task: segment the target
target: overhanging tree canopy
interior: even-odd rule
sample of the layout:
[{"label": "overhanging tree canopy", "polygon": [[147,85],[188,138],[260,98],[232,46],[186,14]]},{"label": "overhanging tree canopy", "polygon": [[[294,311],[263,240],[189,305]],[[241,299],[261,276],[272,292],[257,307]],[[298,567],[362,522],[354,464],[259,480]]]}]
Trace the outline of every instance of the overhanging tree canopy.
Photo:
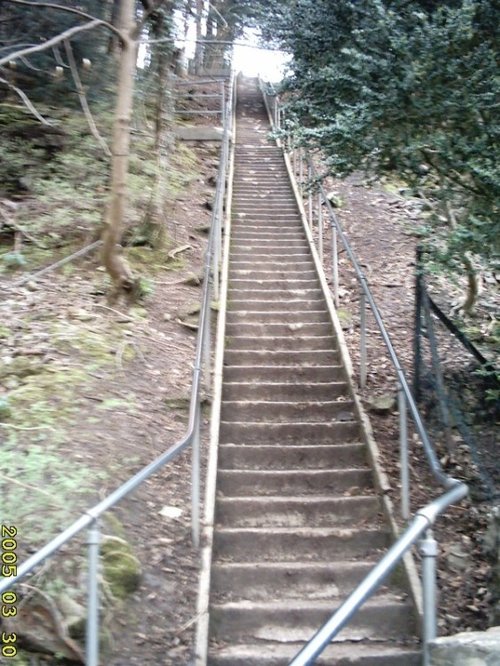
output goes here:
[{"label": "overhanging tree canopy", "polygon": [[438,239],[439,258],[449,265],[463,265],[471,274],[473,254],[493,261],[499,250],[498,204],[500,192],[500,176],[498,159],[500,87],[498,64],[499,11],[494,0],[472,0],[441,2],[429,0],[296,0],[288,2],[272,2],[266,17],[262,18],[268,35],[293,54],[292,75],[287,81],[289,115],[296,120],[287,127],[296,140],[323,151],[330,171],[342,176],[361,168],[378,175],[395,170],[417,191],[435,201],[432,236]]}]

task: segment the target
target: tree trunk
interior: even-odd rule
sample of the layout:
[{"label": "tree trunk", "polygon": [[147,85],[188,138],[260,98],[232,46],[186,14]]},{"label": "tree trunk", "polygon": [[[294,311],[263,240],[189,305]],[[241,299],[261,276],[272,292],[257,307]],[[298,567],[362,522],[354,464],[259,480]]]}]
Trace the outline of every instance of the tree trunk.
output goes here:
[{"label": "tree trunk", "polygon": [[469,316],[473,314],[476,302],[480,292],[480,277],[475,269],[470,257],[465,253],[461,259],[465,269],[467,281],[467,291],[463,302],[459,308],[463,310],[464,314]]},{"label": "tree trunk", "polygon": [[196,0],[196,35],[195,58],[195,74],[200,75],[203,69],[204,57],[204,44],[202,43],[203,37],[203,26],[204,0]]},{"label": "tree trunk", "polygon": [[134,294],[137,284],[130,269],[121,253],[120,241],[122,237],[123,225],[127,202],[127,183],[130,147],[130,126],[133,102],[134,79],[136,70],[137,46],[135,35],[135,0],[121,0],[120,27],[122,34],[121,56],[119,62],[118,84],[112,143],[111,191],[103,235],[103,243],[102,260],[113,282],[113,290],[109,299],[116,300],[121,295],[125,295],[129,300]]},{"label": "tree trunk", "polygon": [[[174,110],[173,85],[170,67],[172,63],[172,55],[167,50],[165,46],[160,45],[153,58],[151,67],[156,85],[155,110],[155,145],[157,169],[151,201],[142,226],[140,236],[145,237],[147,243],[154,248],[164,247],[168,239],[165,215],[165,207],[167,196],[167,176],[169,164],[169,157],[173,150],[174,136],[172,129]],[[152,16],[152,35],[155,40],[159,40],[165,36],[166,24],[162,13]]]}]

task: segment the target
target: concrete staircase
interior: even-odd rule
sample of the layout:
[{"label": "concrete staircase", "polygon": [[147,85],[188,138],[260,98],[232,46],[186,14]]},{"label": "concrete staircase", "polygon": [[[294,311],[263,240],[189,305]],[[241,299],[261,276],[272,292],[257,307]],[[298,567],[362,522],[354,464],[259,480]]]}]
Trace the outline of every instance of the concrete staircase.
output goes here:
[{"label": "concrete staircase", "polygon": [[[368,571],[392,540],[376,493],[359,419],[327,306],[280,149],[268,140],[269,125],[258,89],[247,82],[238,91],[237,132],[222,396],[211,571],[207,663],[214,666],[285,666]],[[415,614],[402,575],[377,593],[315,663],[319,664],[373,666],[413,666],[421,663],[415,637]]]}]

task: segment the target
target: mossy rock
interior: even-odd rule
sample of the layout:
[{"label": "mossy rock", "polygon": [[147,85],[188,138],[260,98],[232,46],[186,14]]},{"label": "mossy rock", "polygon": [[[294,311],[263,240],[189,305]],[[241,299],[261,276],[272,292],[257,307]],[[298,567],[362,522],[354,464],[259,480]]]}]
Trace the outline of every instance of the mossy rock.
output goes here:
[{"label": "mossy rock", "polygon": [[170,397],[165,399],[165,405],[171,409],[184,410],[188,410],[190,405],[190,398],[183,396],[179,396],[175,397]]},{"label": "mossy rock", "polygon": [[13,376],[19,378],[23,378],[40,373],[44,371],[44,366],[41,361],[30,357],[19,356],[13,359],[11,363],[3,364],[0,368],[0,381],[6,378]]},{"label": "mossy rock", "polygon": [[102,520],[105,527],[105,532],[111,532],[115,536],[125,541],[126,539],[126,530],[124,526],[120,520],[113,513],[108,511],[103,515]]},{"label": "mossy rock", "polygon": [[349,329],[352,325],[353,321],[353,317],[352,313],[348,310],[340,307],[337,311],[337,316],[343,330]]},{"label": "mossy rock", "polygon": [[368,410],[374,413],[382,415],[386,415],[390,413],[396,409],[397,405],[397,398],[392,394],[384,394],[384,395],[372,397],[366,400],[366,403]]},{"label": "mossy rock", "polygon": [[343,207],[344,203],[341,197],[334,192],[330,192],[327,194],[327,198],[330,202],[333,208],[339,208]]},{"label": "mossy rock", "polygon": [[191,303],[187,305],[183,308],[183,309],[179,314],[182,319],[199,314],[201,309],[201,304],[199,303]]},{"label": "mossy rock", "polygon": [[202,277],[193,273],[189,273],[185,280],[182,282],[188,286],[200,286],[202,282]]},{"label": "mossy rock", "polygon": [[4,325],[0,324],[0,339],[7,339],[12,333],[11,329]]},{"label": "mossy rock", "polygon": [[103,566],[103,572],[104,578],[114,597],[118,599],[124,599],[135,591],[139,587],[141,576],[141,566],[139,561],[132,551],[130,544],[125,540],[118,537],[111,536],[107,536],[103,538],[101,546],[101,558]]},{"label": "mossy rock", "polygon": [[5,398],[0,398],[0,422],[7,419],[11,416],[12,412],[11,408],[7,399]]},{"label": "mossy rock", "polygon": [[80,604],[68,593],[66,592],[60,594],[57,600],[57,606],[64,619],[64,624],[71,638],[76,639],[84,639],[86,631],[86,608]]}]

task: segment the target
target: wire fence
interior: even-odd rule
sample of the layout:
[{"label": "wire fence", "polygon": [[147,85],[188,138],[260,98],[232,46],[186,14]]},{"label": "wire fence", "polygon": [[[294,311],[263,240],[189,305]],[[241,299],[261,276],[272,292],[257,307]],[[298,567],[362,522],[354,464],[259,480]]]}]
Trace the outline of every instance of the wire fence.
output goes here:
[{"label": "wire fence", "polygon": [[470,455],[474,474],[477,478],[477,483],[471,486],[471,490],[479,499],[496,500],[500,497],[500,468],[497,461],[497,444],[495,424],[500,416],[500,406],[495,397],[500,387],[499,375],[494,366],[463,332],[440,308],[429,293],[423,266],[423,251],[420,247],[417,251],[416,301],[414,335],[414,393],[423,411],[427,429],[432,433],[433,439],[444,442],[445,458],[455,464],[460,457],[461,447],[465,446]]}]

